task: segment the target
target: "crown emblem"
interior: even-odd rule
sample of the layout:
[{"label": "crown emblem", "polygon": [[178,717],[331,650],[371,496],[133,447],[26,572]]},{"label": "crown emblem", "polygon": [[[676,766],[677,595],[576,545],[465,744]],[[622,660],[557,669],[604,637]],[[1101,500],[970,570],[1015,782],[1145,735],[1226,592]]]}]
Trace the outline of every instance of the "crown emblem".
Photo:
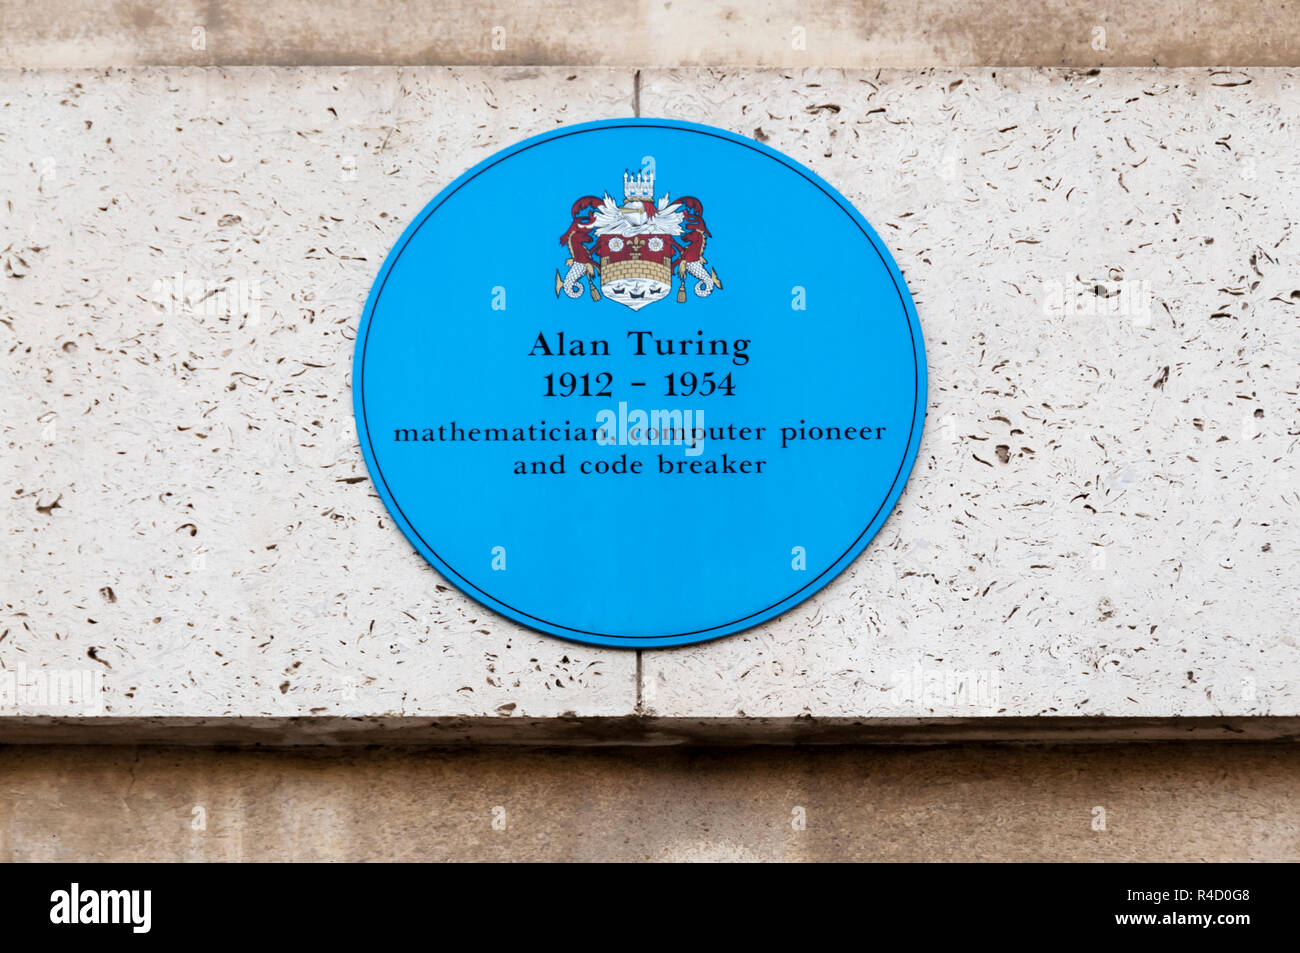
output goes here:
[{"label": "crown emblem", "polygon": [[634,176],[630,175],[625,171],[623,176],[624,188],[624,202],[645,201],[654,201],[654,172],[647,174],[639,172]]}]

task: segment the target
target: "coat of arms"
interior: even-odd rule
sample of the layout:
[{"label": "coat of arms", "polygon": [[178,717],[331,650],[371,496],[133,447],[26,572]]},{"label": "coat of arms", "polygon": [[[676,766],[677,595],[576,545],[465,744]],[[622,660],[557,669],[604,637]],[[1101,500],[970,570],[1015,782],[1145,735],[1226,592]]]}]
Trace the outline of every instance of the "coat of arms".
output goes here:
[{"label": "coat of arms", "polygon": [[667,193],[655,200],[653,172],[624,173],[624,204],[618,205],[607,192],[602,199],[589,195],[578,199],[571,208],[572,224],[559,240],[569,254],[564,275],[556,271],[555,290],[574,300],[582,296],[585,277],[593,302],[604,296],[636,311],[669,295],[675,273],[679,281],[677,302],[686,302],[687,274],[694,279],[694,293],[702,298],[723,287],[715,271],[705,268],[704,247],[710,232],[704,224],[702,202],[691,196],[670,203]]}]

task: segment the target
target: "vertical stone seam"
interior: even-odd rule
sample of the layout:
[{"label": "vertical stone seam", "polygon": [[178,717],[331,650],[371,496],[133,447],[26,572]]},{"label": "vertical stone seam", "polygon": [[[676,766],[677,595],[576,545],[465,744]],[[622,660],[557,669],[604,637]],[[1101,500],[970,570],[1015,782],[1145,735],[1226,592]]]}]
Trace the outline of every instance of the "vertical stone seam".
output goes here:
[{"label": "vertical stone seam", "polygon": [[[643,698],[643,651],[638,649],[636,653],[635,678],[636,682],[635,712],[638,717],[644,715]],[[640,97],[641,69],[636,69],[633,74],[632,93],[632,109],[634,117],[640,117]]]}]

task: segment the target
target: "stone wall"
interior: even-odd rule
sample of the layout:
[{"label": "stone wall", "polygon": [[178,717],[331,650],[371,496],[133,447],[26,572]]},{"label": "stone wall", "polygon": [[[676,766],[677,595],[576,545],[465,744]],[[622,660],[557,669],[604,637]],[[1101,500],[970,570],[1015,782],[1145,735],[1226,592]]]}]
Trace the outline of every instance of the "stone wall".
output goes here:
[{"label": "stone wall", "polygon": [[[5,129],[4,454],[0,470],[6,509],[0,659],[11,673],[3,731],[44,725],[43,716],[284,719],[449,719],[495,733],[497,719],[713,720],[716,725],[913,719],[1300,716],[1296,680],[1296,359],[1300,354],[1295,217],[1300,201],[1296,72],[1281,70],[775,70],[317,68],[10,71],[0,74],[0,128]],[[351,423],[350,364],[355,324],[377,266],[414,213],[466,167],[515,140],[561,124],[628,114],[640,112],[709,123],[756,137],[808,164],[853,200],[891,246],[916,300],[930,359],[930,422],[911,483],[886,528],[849,570],[814,598],[766,625],[711,644],[642,654],[573,645],[532,633],[484,609],[439,578],[394,529],[365,472]]]}]

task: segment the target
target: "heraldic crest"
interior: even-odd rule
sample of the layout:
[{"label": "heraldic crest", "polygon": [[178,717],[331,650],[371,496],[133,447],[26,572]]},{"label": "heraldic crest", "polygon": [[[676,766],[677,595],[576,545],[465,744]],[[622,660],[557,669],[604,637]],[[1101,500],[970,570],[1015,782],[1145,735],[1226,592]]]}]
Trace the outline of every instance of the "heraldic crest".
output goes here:
[{"label": "heraldic crest", "polygon": [[604,296],[636,311],[663,298],[671,292],[674,271],[679,281],[677,302],[686,302],[687,274],[694,278],[694,293],[702,299],[723,286],[715,271],[705,268],[704,247],[710,233],[704,222],[702,202],[691,196],[670,203],[667,193],[655,200],[653,171],[624,174],[624,200],[620,206],[605,192],[603,199],[590,195],[578,199],[571,208],[572,224],[559,240],[567,248],[566,272],[556,272],[555,290],[574,300],[582,296],[585,277],[593,302]]}]

